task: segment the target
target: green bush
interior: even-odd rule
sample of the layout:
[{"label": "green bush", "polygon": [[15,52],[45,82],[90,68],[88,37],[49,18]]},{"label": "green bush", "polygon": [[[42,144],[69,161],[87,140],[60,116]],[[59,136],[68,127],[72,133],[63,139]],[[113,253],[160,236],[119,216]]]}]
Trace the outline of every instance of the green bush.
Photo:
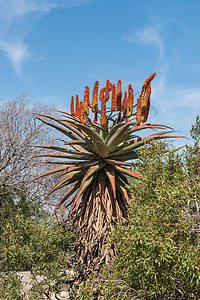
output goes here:
[{"label": "green bush", "polygon": [[[40,299],[42,294],[45,292],[48,294],[57,287],[58,283],[67,279],[66,269],[70,268],[68,260],[68,257],[70,253],[70,246],[73,240],[71,236],[71,232],[64,227],[55,222],[50,219],[45,219],[39,222],[33,217],[28,217],[23,213],[21,208],[18,208],[9,223],[6,224],[1,235],[0,269],[2,279],[0,279],[2,285],[0,291],[0,299],[16,299],[9,296],[12,298],[5,297],[6,293],[17,293],[18,295],[19,285],[15,285],[16,278],[14,278],[13,272],[22,271],[32,271],[32,280],[31,299]],[[42,282],[38,283],[37,279],[37,275],[43,276]],[[6,284],[8,288],[4,288]]]},{"label": "green bush", "polygon": [[30,200],[28,200],[28,194],[26,190],[25,189],[15,190],[11,187],[1,185],[2,181],[0,181],[0,234],[1,234],[6,224],[10,223],[13,219],[19,208],[23,214],[25,218],[31,217],[31,216],[38,220],[48,216],[48,213],[45,212],[38,199]]},{"label": "green bush", "polygon": [[200,204],[200,186],[199,167],[200,147],[199,143],[200,123],[198,119],[196,125],[192,128],[191,133],[194,139],[194,145],[189,145],[181,154],[174,150],[169,151],[171,144],[163,142],[156,142],[144,147],[141,154],[143,160],[136,163],[138,168],[143,175],[143,180],[131,182],[129,187],[136,199],[131,201],[129,224],[119,224],[118,228],[112,228],[110,235],[112,239],[117,245],[119,253],[115,260],[108,266],[103,266],[97,282],[94,278],[83,284],[78,293],[78,299],[95,299],[94,290],[105,299],[200,299],[200,216],[199,212]]},{"label": "green bush", "polygon": [[16,273],[3,273],[2,275],[1,273],[0,284],[0,296],[2,300],[23,300],[25,296],[23,292],[23,289],[22,284],[19,277]]}]

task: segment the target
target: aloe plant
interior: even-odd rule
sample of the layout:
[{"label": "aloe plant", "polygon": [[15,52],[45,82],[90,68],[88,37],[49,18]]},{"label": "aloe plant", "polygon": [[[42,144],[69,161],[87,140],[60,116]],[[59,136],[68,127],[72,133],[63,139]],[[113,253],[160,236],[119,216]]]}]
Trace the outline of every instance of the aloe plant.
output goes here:
[{"label": "aloe plant", "polygon": [[[36,114],[37,119],[62,133],[66,138],[62,140],[63,146],[36,145],[32,146],[51,150],[55,153],[38,155],[37,157],[52,158],[45,162],[57,166],[34,179],[53,174],[58,173],[57,177],[58,181],[49,192],[47,196],[64,187],[69,186],[68,191],[56,206],[55,211],[56,217],[58,208],[66,202],[66,208],[70,207],[69,217],[75,221],[78,227],[77,254],[82,265],[90,267],[95,266],[99,260],[108,261],[116,251],[115,247],[109,249],[104,246],[107,229],[118,220],[128,218],[128,207],[134,199],[127,187],[129,176],[140,180],[142,176],[136,170],[132,169],[131,161],[138,158],[138,149],[146,143],[156,139],[180,137],[172,134],[176,131],[167,126],[153,123],[146,124],[150,107],[151,81],[157,75],[153,73],[144,82],[135,106],[132,84],[128,85],[128,92],[124,91],[124,97],[121,90],[121,81],[117,81],[117,87],[108,80],[103,88],[98,93],[99,81],[95,81],[91,105],[89,97],[89,86],[85,87],[84,100],[79,102],[79,97],[71,97],[71,113],[60,112],[63,117],[59,118],[44,114]],[[152,129],[154,134],[144,137],[138,136],[138,132],[146,129]],[[90,118],[94,113],[94,121]],[[111,103],[109,108],[109,98]]]}]

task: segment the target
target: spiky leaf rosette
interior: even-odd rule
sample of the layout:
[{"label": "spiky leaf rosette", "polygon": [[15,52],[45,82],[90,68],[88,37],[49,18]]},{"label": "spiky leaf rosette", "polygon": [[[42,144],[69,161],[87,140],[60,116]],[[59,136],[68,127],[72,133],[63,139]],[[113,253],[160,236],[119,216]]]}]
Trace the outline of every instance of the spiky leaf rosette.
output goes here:
[{"label": "spiky leaf rosette", "polygon": [[[137,105],[137,111],[133,113],[133,90],[130,84],[128,88],[128,92],[122,101],[121,81],[118,81],[116,93],[115,86],[107,80],[106,86],[100,90],[99,97],[101,104],[101,110],[98,109],[99,105],[98,100],[98,80],[94,86],[92,104],[90,106],[89,95],[89,87],[86,88],[83,101],[78,102],[78,97],[76,97],[76,109],[74,109],[74,98],[72,98],[71,109],[71,114],[62,111],[62,118],[58,118],[44,114],[36,114],[37,119],[64,134],[67,138],[61,141],[65,144],[61,147],[45,145],[33,145],[31,146],[54,150],[54,153],[39,155],[37,157],[51,158],[47,163],[56,165],[56,167],[49,171],[42,174],[34,179],[53,174],[58,173],[57,177],[58,181],[55,185],[49,192],[47,196],[60,189],[66,186],[70,186],[68,191],[56,206],[55,215],[57,210],[63,203],[67,203],[66,207],[70,207],[70,211],[69,215],[75,221],[78,226],[77,254],[84,269],[97,266],[100,261],[109,260],[111,256],[115,254],[116,249],[114,247],[109,250],[104,245],[107,230],[110,225],[115,223],[119,219],[127,219],[127,209],[130,201],[133,197],[127,187],[128,179],[130,177],[141,179],[141,175],[137,171],[132,169],[131,161],[138,158],[138,149],[146,143],[158,139],[180,137],[172,134],[175,131],[165,125],[157,124],[141,124],[142,118],[146,121],[148,116],[150,103],[150,84],[156,73],[154,73],[144,81],[140,95],[139,105]],[[137,133],[147,129],[151,129],[154,133],[146,137],[139,137]],[[112,92],[111,109],[106,108],[110,92]],[[89,115],[89,108],[92,108],[94,115],[94,121],[92,121]],[[160,133],[156,130],[162,130]]]}]

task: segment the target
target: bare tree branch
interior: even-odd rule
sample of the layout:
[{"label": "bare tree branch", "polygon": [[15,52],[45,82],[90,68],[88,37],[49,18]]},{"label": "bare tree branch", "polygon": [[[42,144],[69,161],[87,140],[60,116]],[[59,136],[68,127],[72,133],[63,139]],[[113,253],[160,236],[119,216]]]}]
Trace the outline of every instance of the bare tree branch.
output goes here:
[{"label": "bare tree branch", "polygon": [[[51,114],[55,114],[53,106],[36,103],[31,103],[24,94],[14,100],[0,106],[0,182],[1,186],[6,186],[11,188],[16,191],[19,191],[24,189],[29,190],[29,197],[36,197],[43,199],[52,185],[52,178],[44,178],[25,187],[26,183],[28,182],[41,173],[41,171],[45,172],[48,168],[47,164],[42,164],[37,159],[33,159],[32,156],[39,154],[41,150],[44,154],[44,149],[37,149],[33,147],[27,147],[28,144],[54,144],[58,143],[57,138],[59,138],[58,133],[51,130],[40,122],[37,121],[32,113],[37,112]],[[50,202],[53,205],[56,195],[54,197]]]}]

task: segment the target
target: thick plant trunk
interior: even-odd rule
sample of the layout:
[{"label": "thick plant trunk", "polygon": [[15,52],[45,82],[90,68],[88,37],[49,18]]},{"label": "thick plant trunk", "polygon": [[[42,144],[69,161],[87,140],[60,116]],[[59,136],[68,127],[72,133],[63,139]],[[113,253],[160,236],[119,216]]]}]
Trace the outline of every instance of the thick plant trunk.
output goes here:
[{"label": "thick plant trunk", "polygon": [[[75,243],[75,260],[77,269],[80,275],[80,279],[83,280],[92,272],[97,272],[99,268],[103,263],[107,263],[115,257],[117,253],[117,249],[115,244],[111,244],[108,239],[108,232],[109,228],[122,218],[127,218],[127,209],[124,199],[115,199],[115,198],[110,191],[109,183],[107,183],[103,192],[104,196],[100,193],[98,185],[93,186],[91,190],[87,191],[83,196],[80,210],[74,219],[77,228],[77,239]],[[121,202],[119,206],[119,201]]]}]

